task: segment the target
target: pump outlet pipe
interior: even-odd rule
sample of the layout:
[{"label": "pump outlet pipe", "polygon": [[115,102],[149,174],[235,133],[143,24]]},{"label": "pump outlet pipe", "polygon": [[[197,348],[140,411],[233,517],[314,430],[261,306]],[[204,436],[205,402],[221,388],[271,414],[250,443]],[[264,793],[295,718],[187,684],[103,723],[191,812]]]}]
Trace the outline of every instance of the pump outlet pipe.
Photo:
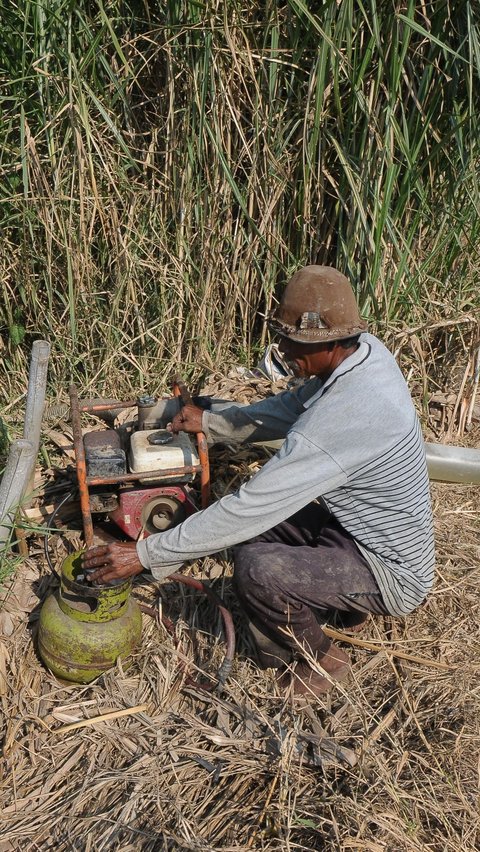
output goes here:
[{"label": "pump outlet pipe", "polygon": [[[451,483],[480,485],[480,449],[432,443],[425,443],[426,458],[429,480]],[[253,445],[271,449],[276,451],[283,445],[283,439],[273,439],[275,440],[254,442]]]},{"label": "pump outlet pipe", "polygon": [[25,412],[23,437],[33,445],[34,452],[26,485],[27,492],[33,491],[36,458],[38,454],[45,401],[48,365],[50,352],[50,343],[44,339],[33,342],[31,357],[26,405]]},{"label": "pump outlet pipe", "polygon": [[6,466],[0,486],[0,553],[5,549],[11,538],[17,510],[27,489],[29,478],[36,455],[32,442],[24,439],[17,439],[11,443]]},{"label": "pump outlet pipe", "polygon": [[426,443],[425,447],[428,472],[431,480],[453,483],[470,484],[480,485],[480,449],[430,443]]}]

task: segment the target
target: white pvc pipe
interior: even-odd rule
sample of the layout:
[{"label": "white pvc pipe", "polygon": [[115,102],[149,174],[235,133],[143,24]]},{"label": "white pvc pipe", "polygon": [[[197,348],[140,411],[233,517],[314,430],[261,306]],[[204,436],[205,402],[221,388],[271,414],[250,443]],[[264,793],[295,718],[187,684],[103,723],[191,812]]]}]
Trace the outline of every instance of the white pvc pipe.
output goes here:
[{"label": "white pvc pipe", "polygon": [[425,447],[428,472],[430,480],[467,484],[480,484],[480,449],[430,443],[426,443]]},{"label": "white pvc pipe", "polygon": [[36,455],[33,444],[25,439],[17,439],[11,444],[5,470],[0,485],[0,551],[4,549],[11,537],[14,525],[15,515],[27,488],[29,478]]},{"label": "white pvc pipe", "polygon": [[50,350],[50,342],[43,340],[33,342],[30,366],[28,388],[24,422],[24,430],[23,437],[33,445],[34,453],[26,485],[28,491],[33,490],[33,484],[36,460],[39,450],[46,389],[48,365]]},{"label": "white pvc pipe", "polygon": [[[460,447],[459,446],[430,443],[425,443],[427,467],[430,480],[464,484],[480,484],[480,449]],[[254,445],[277,450],[283,445],[283,439],[255,442]]]}]

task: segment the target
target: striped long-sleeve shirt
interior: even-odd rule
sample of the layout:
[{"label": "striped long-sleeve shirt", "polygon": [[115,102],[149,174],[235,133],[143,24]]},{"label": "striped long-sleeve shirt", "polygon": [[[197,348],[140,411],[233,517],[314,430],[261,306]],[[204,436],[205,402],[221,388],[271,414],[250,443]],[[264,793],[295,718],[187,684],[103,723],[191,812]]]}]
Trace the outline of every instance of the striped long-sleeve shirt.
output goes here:
[{"label": "striped long-sleeve shirt", "polygon": [[136,545],[140,560],[158,579],[169,575],[186,560],[201,557],[252,538],[288,518],[312,500],[321,498],[343,527],[353,536],[373,572],[388,610],[395,615],[407,614],[422,602],[432,584],[434,564],[432,517],[423,439],[409,391],[393,356],[376,337],[363,333],[357,351],[344,360],[326,381],[313,377],[295,391],[287,391],[250,406],[227,405],[204,413],[204,426],[209,442],[239,443],[284,437],[282,448],[241,488],[171,530],[149,537]]}]

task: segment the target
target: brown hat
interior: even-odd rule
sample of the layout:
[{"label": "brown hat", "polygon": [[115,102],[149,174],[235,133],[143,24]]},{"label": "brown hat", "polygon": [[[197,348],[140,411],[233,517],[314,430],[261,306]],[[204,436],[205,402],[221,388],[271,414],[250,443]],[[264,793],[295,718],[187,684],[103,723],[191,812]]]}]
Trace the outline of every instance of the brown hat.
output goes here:
[{"label": "brown hat", "polygon": [[277,333],[290,339],[302,343],[309,343],[333,341],[355,336],[366,330],[368,324],[360,317],[355,297],[348,279],[334,267],[311,265],[297,271],[287,284],[278,307],[268,318],[269,327]]}]

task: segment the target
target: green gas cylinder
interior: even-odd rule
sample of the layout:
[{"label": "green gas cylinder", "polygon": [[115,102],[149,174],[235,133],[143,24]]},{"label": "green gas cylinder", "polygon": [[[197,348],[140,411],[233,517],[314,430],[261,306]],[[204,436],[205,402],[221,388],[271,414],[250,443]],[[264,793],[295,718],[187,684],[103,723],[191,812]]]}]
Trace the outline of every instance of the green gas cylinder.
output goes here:
[{"label": "green gas cylinder", "polygon": [[38,651],[45,664],[58,678],[79,683],[89,683],[114,665],[118,657],[123,660],[131,654],[140,642],[142,622],[138,604],[130,597],[131,581],[127,580],[118,585],[91,586],[84,582],[81,561],[82,552],[76,552],[67,557],[62,567],[60,587],[46,599],[40,613],[38,639]]}]

